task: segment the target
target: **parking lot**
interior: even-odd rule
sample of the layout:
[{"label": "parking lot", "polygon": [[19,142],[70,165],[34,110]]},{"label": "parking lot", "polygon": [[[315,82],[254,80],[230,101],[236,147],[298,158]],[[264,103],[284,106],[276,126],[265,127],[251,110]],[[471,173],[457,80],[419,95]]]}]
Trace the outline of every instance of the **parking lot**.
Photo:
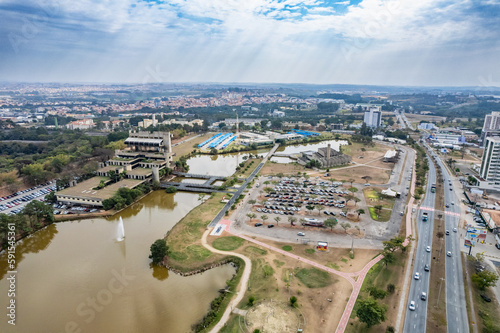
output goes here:
[{"label": "parking lot", "polygon": [[28,203],[33,200],[44,201],[45,196],[56,189],[55,181],[50,181],[50,182],[37,186],[21,191],[15,193],[8,196],[0,197],[0,212],[11,215],[14,214],[18,214],[24,207]]},{"label": "parking lot", "polygon": [[[323,226],[323,221],[310,216],[318,216],[319,214],[326,219],[332,216],[341,216],[346,217],[345,212],[341,210],[346,207],[346,200],[342,197],[351,193],[342,187],[343,183],[326,181],[312,180],[301,178],[289,178],[285,177],[276,182],[265,195],[263,192],[260,197],[262,204],[254,204],[251,211],[258,213],[267,214],[271,226],[276,217],[280,217],[297,215],[297,221],[303,225],[316,226]],[[273,178],[268,178],[267,181],[271,182]],[[290,219],[292,225],[294,225],[293,219]]]}]

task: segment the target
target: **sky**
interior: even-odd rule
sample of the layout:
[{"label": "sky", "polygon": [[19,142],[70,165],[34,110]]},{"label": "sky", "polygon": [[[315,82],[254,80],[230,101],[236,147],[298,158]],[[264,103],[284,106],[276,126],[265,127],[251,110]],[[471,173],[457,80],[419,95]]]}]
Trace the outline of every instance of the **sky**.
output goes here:
[{"label": "sky", "polygon": [[500,0],[283,0],[20,0],[0,0],[0,81],[37,82],[151,83],[164,82],[226,82],[401,85],[407,86],[500,86]]}]

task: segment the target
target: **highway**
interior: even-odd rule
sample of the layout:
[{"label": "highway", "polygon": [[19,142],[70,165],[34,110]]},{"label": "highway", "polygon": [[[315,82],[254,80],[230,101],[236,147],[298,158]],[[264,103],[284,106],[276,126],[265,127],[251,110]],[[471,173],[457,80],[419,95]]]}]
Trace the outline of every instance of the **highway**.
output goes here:
[{"label": "highway", "polygon": [[445,202],[449,207],[444,206],[445,214],[445,228],[449,231],[449,235],[445,235],[446,242],[445,251],[451,251],[451,257],[446,256],[446,305],[448,329],[448,333],[456,333],[469,332],[469,326],[466,308],[466,304],[461,257],[460,242],[458,232],[453,232],[454,228],[458,229],[460,213],[460,202],[452,186],[450,182],[451,177],[440,158],[436,158],[437,163],[442,169],[443,175]]},{"label": "highway", "polygon": [[[409,294],[408,307],[411,301],[415,301],[415,310],[413,311],[408,308],[406,314],[403,331],[412,333],[417,332],[426,332],[427,308],[427,300],[421,300],[421,296],[422,292],[428,293],[430,278],[430,272],[426,272],[424,269],[425,264],[431,265],[431,258],[432,252],[426,252],[427,246],[430,246],[432,251],[432,238],[434,213],[435,193],[431,193],[431,187],[436,181],[436,171],[433,163],[429,160],[429,175],[426,189],[426,193],[421,205],[422,207],[431,208],[428,210],[419,209],[417,216],[417,220],[418,240]],[[422,221],[422,216],[425,211],[428,215],[428,219],[426,222]],[[419,272],[420,277],[419,280],[415,280],[415,273]]]}]

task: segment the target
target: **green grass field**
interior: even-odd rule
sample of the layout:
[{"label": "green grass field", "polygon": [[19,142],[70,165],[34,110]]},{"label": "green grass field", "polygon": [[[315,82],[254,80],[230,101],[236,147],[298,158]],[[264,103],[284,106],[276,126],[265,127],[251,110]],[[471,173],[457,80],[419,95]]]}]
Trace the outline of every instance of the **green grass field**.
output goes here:
[{"label": "green grass field", "polygon": [[322,288],[327,286],[332,283],[332,279],[330,275],[326,272],[315,268],[310,268],[308,269],[304,268],[299,270],[296,270],[295,275],[306,287],[311,288]]},{"label": "green grass field", "polygon": [[230,251],[234,250],[238,248],[244,243],[244,239],[234,236],[229,236],[227,237],[220,237],[215,240],[212,242],[212,246],[216,249],[223,251]]}]

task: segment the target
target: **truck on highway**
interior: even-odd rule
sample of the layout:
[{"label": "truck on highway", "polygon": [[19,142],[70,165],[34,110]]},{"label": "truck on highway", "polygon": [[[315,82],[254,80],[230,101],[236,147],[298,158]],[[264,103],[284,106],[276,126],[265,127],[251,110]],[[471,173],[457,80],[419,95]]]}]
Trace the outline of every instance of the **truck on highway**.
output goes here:
[{"label": "truck on highway", "polygon": [[424,221],[424,222],[428,220],[428,214],[427,212],[423,212],[422,217],[422,221]]}]

